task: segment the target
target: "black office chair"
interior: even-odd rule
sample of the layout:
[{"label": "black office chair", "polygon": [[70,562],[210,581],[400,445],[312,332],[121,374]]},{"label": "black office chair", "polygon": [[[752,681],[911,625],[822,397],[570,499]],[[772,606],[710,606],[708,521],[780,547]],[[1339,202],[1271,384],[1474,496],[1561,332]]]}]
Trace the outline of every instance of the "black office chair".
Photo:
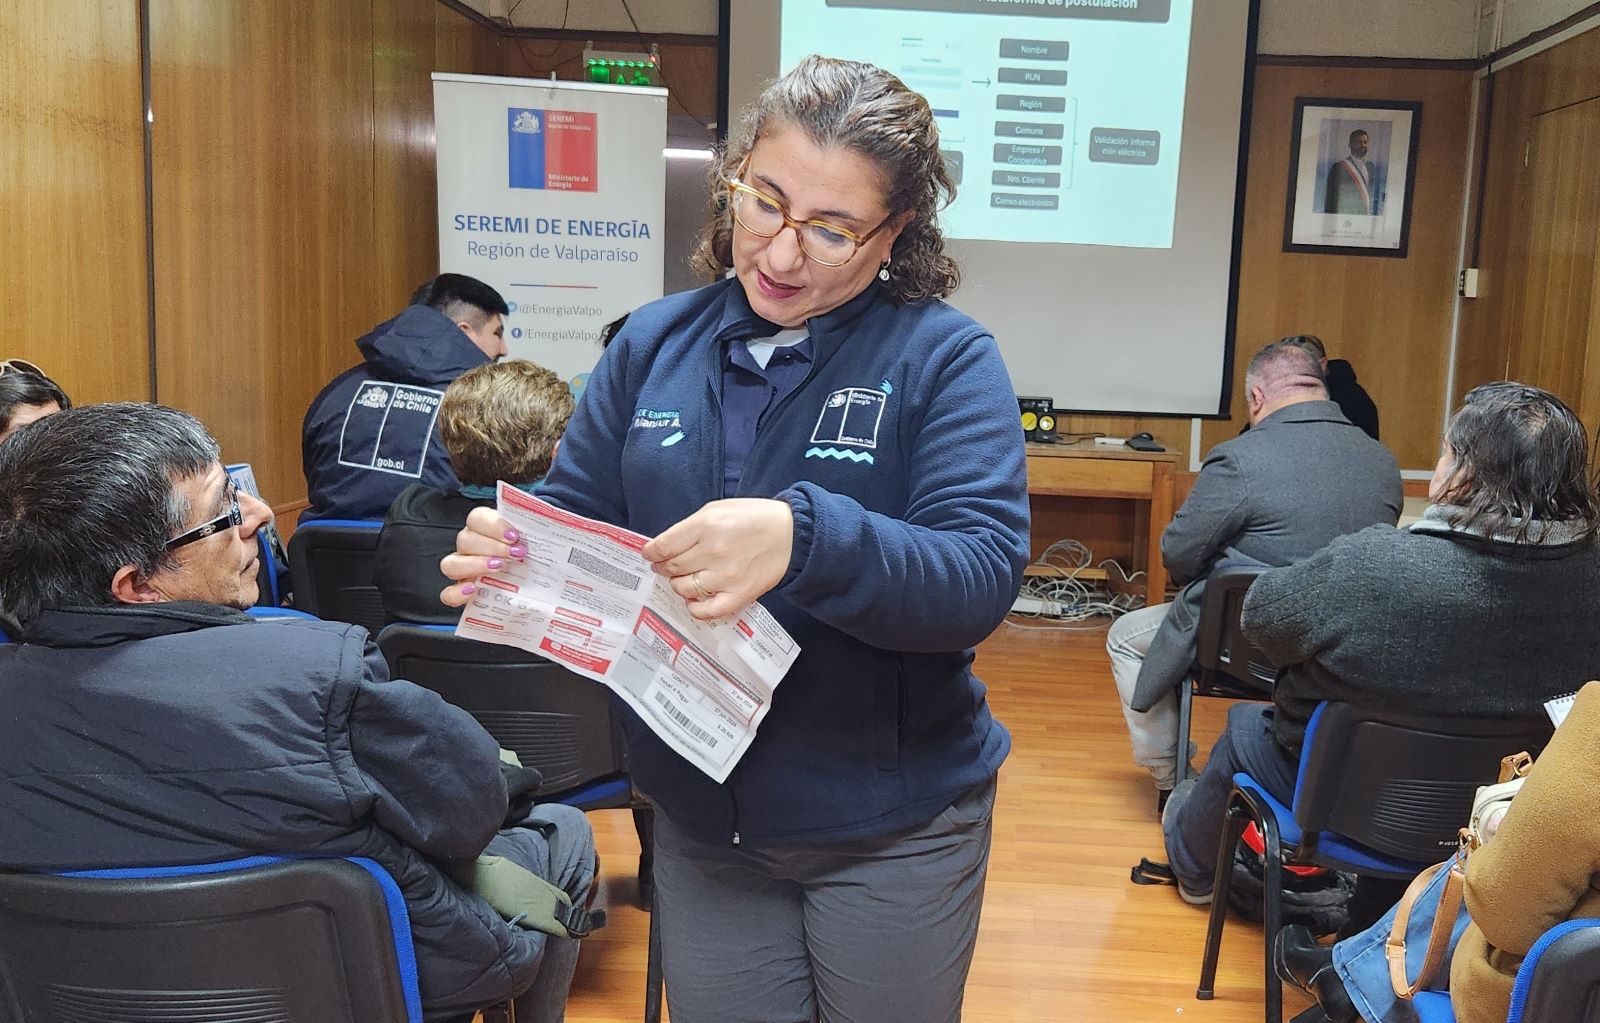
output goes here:
[{"label": "black office chair", "polygon": [[70,875],[0,873],[0,1019],[30,1023],[160,1023],[179,1019],[239,1023],[421,1023],[422,1016],[409,923],[397,884],[372,860],[253,858],[203,866],[99,871]]},{"label": "black office chair", "polygon": [[544,776],[540,800],[563,803],[584,810],[631,807],[641,848],[638,876],[641,901],[652,912],[645,1019],[649,1023],[659,1022],[661,979],[659,927],[653,908],[654,809],[634,790],[627,774],[626,748],[606,688],[547,659],[514,648],[458,638],[450,626],[392,624],[383,629],[377,640],[392,675],[435,690],[448,702],[471,713],[498,742]]},{"label": "black office chair", "polygon": [[382,600],[373,580],[375,553],[383,522],[375,520],[326,520],[307,521],[296,529],[288,545],[290,584],[294,607],[325,620],[341,621],[361,625],[375,635],[384,627],[385,615]]},{"label": "black office chair", "polygon": [[1549,722],[1531,718],[1459,718],[1402,714],[1325,702],[1313,714],[1304,739],[1292,808],[1279,802],[1245,772],[1236,773],[1225,816],[1198,999],[1212,999],[1236,847],[1247,824],[1254,820],[1263,835],[1265,1020],[1281,1023],[1283,988],[1273,969],[1272,952],[1282,920],[1283,867],[1320,866],[1377,877],[1408,879],[1447,857],[1458,847],[1458,830],[1468,819],[1477,787],[1495,782],[1503,757],[1522,751],[1537,752],[1550,740]]},{"label": "black office chair", "polygon": [[1240,626],[1240,614],[1246,593],[1265,568],[1232,566],[1219,568],[1207,576],[1196,637],[1197,647],[1196,660],[1187,684],[1181,686],[1178,729],[1181,780],[1192,774],[1188,755],[1192,725],[1192,702],[1195,697],[1215,697],[1233,699],[1270,700],[1278,671],[1245,637]]}]

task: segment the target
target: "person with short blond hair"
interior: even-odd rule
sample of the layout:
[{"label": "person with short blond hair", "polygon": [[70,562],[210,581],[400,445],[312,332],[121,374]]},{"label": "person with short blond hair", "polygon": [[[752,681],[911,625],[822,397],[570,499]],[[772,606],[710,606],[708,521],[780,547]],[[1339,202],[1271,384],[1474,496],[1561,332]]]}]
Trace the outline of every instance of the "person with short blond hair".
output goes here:
[{"label": "person with short blond hair", "polygon": [[514,360],[470,369],[447,388],[440,409],[440,435],[460,481],[467,487],[493,487],[501,478],[519,487],[534,484],[546,475],[575,403],[570,389],[554,372],[528,360]]},{"label": "person with short blond hair", "polygon": [[438,429],[460,485],[450,492],[419,482],[402,491],[390,508],[379,540],[374,579],[384,602],[387,620],[453,625],[460,615],[440,603],[438,595],[443,579],[438,567],[441,558],[454,550],[454,539],[472,509],[493,504],[498,480],[531,492],[547,474],[575,405],[569,386],[552,371],[525,359],[476,366],[449,384],[440,403]]}]

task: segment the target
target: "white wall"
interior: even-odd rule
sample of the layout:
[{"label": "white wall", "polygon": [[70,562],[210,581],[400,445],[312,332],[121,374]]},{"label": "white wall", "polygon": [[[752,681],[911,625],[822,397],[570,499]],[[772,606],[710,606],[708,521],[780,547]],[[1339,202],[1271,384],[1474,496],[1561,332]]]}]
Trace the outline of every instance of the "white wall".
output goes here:
[{"label": "white wall", "polygon": [[[1475,57],[1475,0],[1261,0],[1258,53],[1281,55],[1366,56],[1450,59]],[[1524,3],[1560,3],[1564,0],[1519,0]]]},{"label": "white wall", "polygon": [[[1557,23],[1589,5],[1592,0],[1503,0],[1503,14],[1498,39],[1494,38],[1495,20],[1491,13],[1485,17],[1479,31],[1478,45],[1480,54],[1486,54],[1514,43],[1534,33]],[[1494,0],[1484,0],[1486,8],[1493,10]]]}]

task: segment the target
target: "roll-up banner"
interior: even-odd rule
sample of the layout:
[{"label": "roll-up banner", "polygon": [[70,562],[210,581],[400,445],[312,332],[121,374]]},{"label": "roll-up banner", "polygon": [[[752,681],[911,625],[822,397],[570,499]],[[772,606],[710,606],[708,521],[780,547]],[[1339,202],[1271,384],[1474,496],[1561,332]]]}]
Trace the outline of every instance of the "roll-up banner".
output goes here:
[{"label": "roll-up banner", "polygon": [[467,274],[493,285],[510,305],[504,332],[511,357],[530,359],[555,371],[580,392],[600,353],[599,332],[606,323],[663,294],[665,182],[666,89],[452,74],[433,74],[441,271]]}]

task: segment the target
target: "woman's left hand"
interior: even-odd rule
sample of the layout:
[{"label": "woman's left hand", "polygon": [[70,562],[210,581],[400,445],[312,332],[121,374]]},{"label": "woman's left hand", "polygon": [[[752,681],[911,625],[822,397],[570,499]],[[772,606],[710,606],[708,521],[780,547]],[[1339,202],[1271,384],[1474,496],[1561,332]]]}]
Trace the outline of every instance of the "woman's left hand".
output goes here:
[{"label": "woman's left hand", "polygon": [[706,621],[732,616],[778,584],[788,569],[793,541],[793,513],[787,502],[769,499],[739,498],[713,501],[657,536],[643,548],[643,555],[653,563],[656,572],[669,578],[673,590],[685,599],[692,617]]}]

